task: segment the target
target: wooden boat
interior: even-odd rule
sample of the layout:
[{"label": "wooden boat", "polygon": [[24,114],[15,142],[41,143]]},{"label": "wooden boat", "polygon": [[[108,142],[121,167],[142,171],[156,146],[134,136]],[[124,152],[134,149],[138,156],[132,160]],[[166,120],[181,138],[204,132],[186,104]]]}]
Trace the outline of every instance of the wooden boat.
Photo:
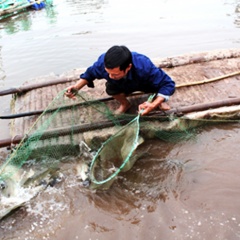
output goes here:
[{"label": "wooden boat", "polygon": [[[145,121],[150,121],[158,127],[159,122],[165,122],[175,116],[175,121],[171,121],[171,125],[163,125],[166,130],[178,129],[180,119],[182,128],[182,122],[191,119],[212,119],[219,120],[224,119],[235,120],[240,118],[240,89],[239,85],[240,79],[240,49],[228,49],[208,52],[187,54],[180,56],[158,59],[153,59],[154,63],[170,75],[175,81],[177,86],[176,91],[169,101],[172,110],[164,112],[158,110],[145,118]],[[10,89],[0,92],[0,96],[8,94],[14,94],[14,98],[12,102],[12,116],[1,116],[0,118],[11,119],[11,140],[7,139],[0,141],[0,146],[6,146],[12,143],[18,143],[25,135],[41,113],[45,110],[54,97],[61,91],[78,80],[80,74],[86,69],[75,69],[75,70],[65,73],[58,77],[47,76],[36,79],[34,85],[27,83],[16,89]],[[96,122],[86,123],[80,126],[76,135],[76,142],[80,142],[85,133],[84,140],[94,137],[90,134],[99,134],[99,129],[105,128],[104,133],[109,136],[109,132],[105,129],[110,129],[111,125],[108,121],[99,122],[99,118],[95,116]],[[87,93],[100,101],[105,103],[113,110],[116,106],[116,101],[105,94],[105,80],[96,81],[94,89],[84,88]],[[148,97],[144,94],[134,94],[128,97],[132,103],[132,107],[129,112],[129,118],[136,116],[137,108],[138,104]],[[67,136],[67,126],[60,124],[62,127],[62,134]],[[80,108],[76,114],[80,116],[83,108]],[[69,105],[75,104],[69,98]],[[66,108],[66,116],[69,110]],[[159,128],[164,127],[160,124]],[[57,131],[60,131],[58,125]]]}]

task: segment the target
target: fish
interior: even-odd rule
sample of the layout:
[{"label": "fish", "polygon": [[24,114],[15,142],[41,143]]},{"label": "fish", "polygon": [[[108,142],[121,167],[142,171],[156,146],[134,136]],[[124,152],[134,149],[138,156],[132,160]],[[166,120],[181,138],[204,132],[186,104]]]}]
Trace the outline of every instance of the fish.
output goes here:
[{"label": "fish", "polygon": [[[53,186],[55,184],[59,182],[63,179],[63,175],[60,168],[56,166],[46,167],[41,167],[39,170],[39,166],[33,166],[29,169],[25,169],[24,165],[21,169],[20,167],[9,164],[1,168],[0,181],[0,220],[9,215],[15,210],[21,207],[26,205],[29,201],[35,197],[49,186]],[[76,162],[75,167],[76,177],[82,181],[82,185],[86,187],[90,185],[89,174],[89,170],[90,164],[92,160],[94,152],[90,149],[84,141],[81,141],[79,145],[79,155]]]},{"label": "fish", "polygon": [[28,202],[35,197],[42,191],[50,185],[51,186],[55,183],[60,181],[60,177],[57,173],[59,169],[55,168],[44,169],[40,171],[35,171],[32,169],[26,170],[13,165],[7,165],[4,167],[4,171],[1,176],[6,176],[0,180],[0,220],[12,213],[16,209],[23,206]]},{"label": "fish", "polygon": [[79,158],[87,164],[90,164],[92,160],[95,153],[84,141],[81,141],[79,145]]},{"label": "fish", "polygon": [[76,173],[76,177],[82,181],[83,185],[84,186],[86,187],[90,185],[90,179],[89,175],[90,165],[94,156],[94,151],[92,151],[90,147],[83,141],[81,141],[79,145],[79,154],[77,162],[75,167]]}]

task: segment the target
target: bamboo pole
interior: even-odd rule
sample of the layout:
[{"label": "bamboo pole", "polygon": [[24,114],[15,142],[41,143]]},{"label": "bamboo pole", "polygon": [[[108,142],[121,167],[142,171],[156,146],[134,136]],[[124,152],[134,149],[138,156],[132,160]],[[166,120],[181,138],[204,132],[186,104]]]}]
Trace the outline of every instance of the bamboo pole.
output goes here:
[{"label": "bamboo pole", "polygon": [[234,58],[239,58],[240,56],[240,49],[238,48],[234,48],[232,49],[226,49],[209,51],[205,52],[201,52],[190,54],[186,54],[172,57],[164,58],[156,58],[152,61],[156,64],[155,65],[161,68],[172,68],[186,65],[195,64],[213,61]]},{"label": "bamboo pole", "polygon": [[[60,108],[53,108],[55,109],[42,110],[38,110],[29,112],[14,114],[2,116],[0,116],[0,119],[10,119],[24,117],[28,116],[39,115],[43,113],[44,111],[47,113],[53,112]],[[68,109],[74,107],[87,105],[98,102],[106,102],[110,101],[114,99],[113,97],[108,97],[104,98],[101,98],[99,99],[82,102],[75,104],[71,104],[61,107],[61,110]],[[131,97],[141,95],[145,94],[140,92],[136,92],[130,95]]]},{"label": "bamboo pole", "polygon": [[209,103],[197,104],[190,106],[183,107],[169,110],[165,112],[165,113],[169,115],[173,113],[177,115],[182,114],[184,114],[192,112],[203,111],[205,110],[217,108],[227,106],[239,105],[240,103],[240,98],[235,98],[233,99],[229,99],[213,102]]},{"label": "bamboo pole", "polygon": [[[58,136],[65,136],[70,134],[73,133],[79,134],[84,132],[98,129],[102,129],[114,126],[116,124],[113,122],[108,120],[108,121],[86,124],[78,125],[67,127],[49,130],[44,132],[40,139],[41,140],[47,139]],[[19,135],[15,137],[11,139],[11,138],[0,140],[0,148],[9,146],[12,144],[17,144],[22,142],[23,141],[28,141],[26,140],[32,137],[30,136],[26,136],[24,137]],[[120,118],[119,123],[123,124],[127,123],[130,119],[121,119]],[[34,135],[35,139],[36,135]]]},{"label": "bamboo pole", "polygon": [[224,79],[225,78],[226,78],[238,75],[240,74],[240,71],[236,71],[238,72],[234,72],[229,74],[224,75],[209,79],[193,82],[189,83],[185,83],[177,85],[176,84],[176,88],[178,88],[190,86],[198,85],[212,82]]},{"label": "bamboo pole", "polygon": [[23,136],[19,136],[19,135],[13,138],[4,139],[0,140],[0,148],[7,147],[11,145],[12,144],[16,144],[20,143],[23,138]]},{"label": "bamboo pole", "polygon": [[0,96],[8,95],[9,94],[24,93],[31,90],[44,87],[50,86],[58,84],[61,84],[73,81],[76,81],[80,79],[75,77],[71,78],[58,79],[54,80],[43,83],[39,83],[30,85],[24,86],[17,88],[13,88],[1,91],[0,92]]}]

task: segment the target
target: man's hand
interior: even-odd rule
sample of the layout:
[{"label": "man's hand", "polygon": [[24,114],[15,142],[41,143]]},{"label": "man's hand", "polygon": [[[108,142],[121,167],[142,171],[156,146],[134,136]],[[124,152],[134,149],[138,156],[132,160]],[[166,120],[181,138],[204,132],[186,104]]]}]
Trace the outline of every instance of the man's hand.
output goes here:
[{"label": "man's hand", "polygon": [[66,90],[65,95],[70,98],[75,100],[76,98],[75,96],[79,90],[83,87],[88,84],[88,81],[84,79],[80,79],[75,85],[69,86]]},{"label": "man's hand", "polygon": [[69,86],[66,90],[65,94],[64,92],[65,96],[66,96],[70,98],[75,100],[76,99],[75,95],[76,95],[78,91],[75,87],[75,85],[71,86]]},{"label": "man's hand", "polygon": [[147,115],[148,113],[152,111],[159,106],[164,102],[164,98],[160,96],[157,96],[154,100],[153,102],[147,101],[139,105],[138,110],[139,108],[139,112],[143,117],[143,115]]},{"label": "man's hand", "polygon": [[150,112],[155,109],[155,105],[154,104],[147,101],[148,102],[145,102],[139,105],[138,110],[139,108],[139,112],[142,116],[145,115],[146,115]]}]

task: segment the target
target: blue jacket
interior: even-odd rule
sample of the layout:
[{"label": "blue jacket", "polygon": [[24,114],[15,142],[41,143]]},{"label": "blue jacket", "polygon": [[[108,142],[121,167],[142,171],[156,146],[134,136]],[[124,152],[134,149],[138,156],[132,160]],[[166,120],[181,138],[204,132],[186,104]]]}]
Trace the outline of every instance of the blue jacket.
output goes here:
[{"label": "blue jacket", "polygon": [[[134,52],[132,52],[132,61],[133,65],[129,72],[128,72],[126,77],[129,84],[133,86],[137,91],[143,91],[145,86],[150,86],[155,89],[159,96],[163,96],[166,100],[174,93],[175,89],[175,83],[162,69],[158,68],[153,64],[149,58],[144,55]],[[80,75],[80,78],[85,79],[89,82],[88,85],[90,87],[94,87],[93,81],[96,79],[105,79],[110,82],[116,84],[118,81],[111,79],[105,69],[104,62],[104,58],[105,54],[104,52],[93,65],[87,68],[86,72]]]}]

